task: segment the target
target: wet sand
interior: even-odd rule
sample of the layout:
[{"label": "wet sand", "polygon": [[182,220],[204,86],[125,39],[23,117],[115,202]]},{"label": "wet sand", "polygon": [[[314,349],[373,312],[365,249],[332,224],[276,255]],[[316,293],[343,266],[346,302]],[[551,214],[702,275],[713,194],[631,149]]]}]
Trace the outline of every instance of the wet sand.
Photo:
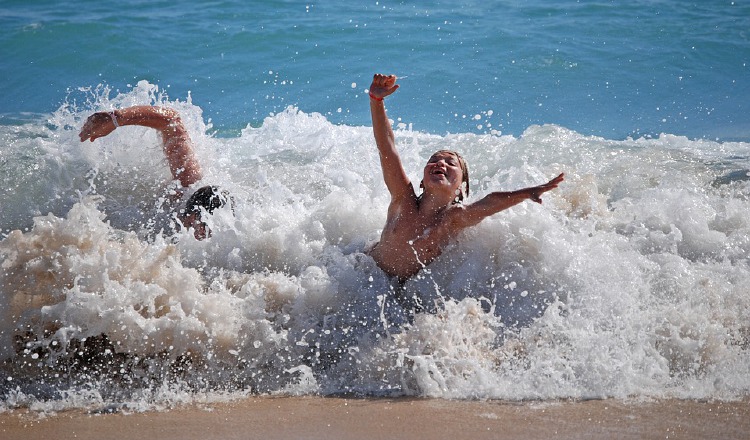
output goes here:
[{"label": "wet sand", "polygon": [[232,402],[180,407],[161,412],[101,414],[78,410],[47,415],[21,410],[0,414],[0,438],[7,440],[25,439],[164,439],[384,439],[584,439],[614,438],[623,439],[670,438],[691,439],[704,438],[745,439],[750,434],[750,400],[735,402],[706,402],[679,400],[636,402],[612,400],[511,403],[499,401],[453,401],[437,399],[359,399],[312,397],[252,397]]}]

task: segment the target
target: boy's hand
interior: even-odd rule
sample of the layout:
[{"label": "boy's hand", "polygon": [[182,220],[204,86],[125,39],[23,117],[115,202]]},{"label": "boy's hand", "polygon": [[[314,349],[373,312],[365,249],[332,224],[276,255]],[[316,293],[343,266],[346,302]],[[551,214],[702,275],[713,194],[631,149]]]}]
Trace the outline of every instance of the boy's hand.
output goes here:
[{"label": "boy's hand", "polygon": [[385,97],[395,92],[400,87],[395,83],[398,78],[394,75],[389,75],[375,74],[371,85],[369,89],[369,94],[373,97],[381,100]]},{"label": "boy's hand", "polygon": [[560,183],[564,180],[564,173],[562,173],[556,177],[548,182],[548,183],[531,188],[530,195],[531,200],[537,203],[542,203],[541,195],[546,192],[551,190],[557,188]]},{"label": "boy's hand", "polygon": [[89,117],[83,126],[79,134],[81,142],[83,142],[89,138],[92,142],[97,138],[105,136],[111,133],[116,128],[112,119],[112,114],[105,112],[97,112]]}]

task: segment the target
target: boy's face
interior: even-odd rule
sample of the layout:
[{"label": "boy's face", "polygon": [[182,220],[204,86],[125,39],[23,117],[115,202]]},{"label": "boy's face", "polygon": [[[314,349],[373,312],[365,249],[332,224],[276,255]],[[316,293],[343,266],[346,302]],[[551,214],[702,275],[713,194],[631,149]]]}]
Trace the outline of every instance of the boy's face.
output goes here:
[{"label": "boy's face", "polygon": [[455,154],[448,152],[439,152],[432,155],[424,169],[423,183],[426,189],[434,189],[451,190],[455,196],[455,191],[460,189],[463,177],[463,174],[459,159]]},{"label": "boy's face", "polygon": [[199,214],[193,212],[183,216],[182,220],[183,226],[189,229],[192,227],[195,239],[199,241],[211,236],[211,231],[203,221],[201,221]]}]

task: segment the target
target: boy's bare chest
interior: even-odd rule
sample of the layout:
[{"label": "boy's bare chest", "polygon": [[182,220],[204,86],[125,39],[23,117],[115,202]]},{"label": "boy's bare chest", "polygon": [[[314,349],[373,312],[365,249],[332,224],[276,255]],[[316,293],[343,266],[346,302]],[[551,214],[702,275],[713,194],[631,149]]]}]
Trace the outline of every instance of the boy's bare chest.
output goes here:
[{"label": "boy's bare chest", "polygon": [[446,217],[443,213],[435,216],[428,216],[420,215],[419,211],[406,209],[400,212],[393,218],[388,227],[391,238],[415,247],[420,247],[423,245],[439,245],[445,240],[446,230]]}]

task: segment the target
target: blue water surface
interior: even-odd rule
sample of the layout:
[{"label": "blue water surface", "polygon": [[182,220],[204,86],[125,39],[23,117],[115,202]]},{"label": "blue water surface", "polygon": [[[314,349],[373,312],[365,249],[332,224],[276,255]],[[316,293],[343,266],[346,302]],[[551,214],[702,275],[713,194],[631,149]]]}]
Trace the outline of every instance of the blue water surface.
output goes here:
[{"label": "blue water surface", "polygon": [[402,87],[390,100],[391,116],[427,133],[499,131],[517,136],[532,124],[554,123],[583,133],[617,139],[666,133],[723,140],[750,140],[750,40],[750,2],[746,1],[541,1],[369,1],[365,2],[229,1],[143,1],[113,2],[7,1],[0,3],[0,92],[0,121],[10,122],[21,115],[52,112],[66,100],[84,99],[79,89],[104,85],[127,92],[140,80],[148,80],[176,99],[193,99],[220,136],[233,136],[248,124],[259,125],[266,116],[292,105],[306,112],[320,112],[336,124],[369,125],[366,89],[374,72],[399,74]]}]

